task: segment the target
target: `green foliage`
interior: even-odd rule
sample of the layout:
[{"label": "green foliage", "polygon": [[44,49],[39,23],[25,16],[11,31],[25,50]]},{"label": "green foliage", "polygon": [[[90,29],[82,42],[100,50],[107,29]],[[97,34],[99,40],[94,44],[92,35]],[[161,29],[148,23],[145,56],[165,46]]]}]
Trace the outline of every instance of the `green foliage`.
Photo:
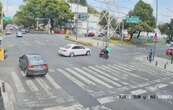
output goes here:
[{"label": "green foliage", "polygon": [[133,10],[128,13],[130,17],[131,16],[138,16],[142,21],[142,22],[136,25],[134,24],[127,24],[126,22],[125,27],[127,30],[128,28],[129,33],[132,33],[136,31],[140,31],[153,32],[155,27],[156,27],[155,17],[153,15],[153,10],[150,4],[145,3],[143,0],[139,0],[139,1],[135,6]]},{"label": "green foliage", "polygon": [[165,23],[161,25],[159,25],[159,28],[162,34],[166,34],[168,36],[167,40],[169,41],[167,42],[172,41],[173,41],[173,19],[171,19],[170,23]]},{"label": "green foliage", "polygon": [[30,25],[34,25],[36,24],[35,22],[36,18],[48,18],[59,21],[58,22],[58,25],[62,25],[59,23],[63,22],[67,22],[65,21],[72,20],[74,15],[71,11],[70,8],[70,6],[63,0],[25,0],[25,1],[24,5],[21,6],[19,11],[17,13],[14,18],[14,22],[18,24]]},{"label": "green foliage", "polygon": [[93,14],[99,14],[99,13],[94,7],[90,6],[88,6],[88,13]]},{"label": "green foliage", "polygon": [[68,0],[68,2],[73,3],[78,3],[78,1],[79,1],[79,4],[85,6],[87,6],[87,1],[85,0],[72,0]]}]

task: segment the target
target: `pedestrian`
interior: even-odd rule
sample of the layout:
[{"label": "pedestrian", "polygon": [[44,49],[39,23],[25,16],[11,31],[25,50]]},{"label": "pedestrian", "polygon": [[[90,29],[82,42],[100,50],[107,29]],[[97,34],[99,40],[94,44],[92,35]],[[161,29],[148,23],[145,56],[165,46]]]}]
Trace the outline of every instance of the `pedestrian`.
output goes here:
[{"label": "pedestrian", "polygon": [[151,64],[153,53],[152,49],[150,49],[149,56],[149,61]]}]

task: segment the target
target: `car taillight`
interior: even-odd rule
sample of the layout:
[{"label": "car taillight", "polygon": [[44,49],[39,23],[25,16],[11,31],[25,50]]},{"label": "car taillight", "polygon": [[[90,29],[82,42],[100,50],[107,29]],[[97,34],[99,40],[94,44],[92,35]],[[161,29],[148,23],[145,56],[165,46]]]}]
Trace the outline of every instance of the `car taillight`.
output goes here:
[{"label": "car taillight", "polygon": [[33,68],[35,66],[31,65],[28,65],[28,69]]},{"label": "car taillight", "polygon": [[47,69],[48,67],[48,65],[47,64],[42,65],[45,66],[43,67]]}]

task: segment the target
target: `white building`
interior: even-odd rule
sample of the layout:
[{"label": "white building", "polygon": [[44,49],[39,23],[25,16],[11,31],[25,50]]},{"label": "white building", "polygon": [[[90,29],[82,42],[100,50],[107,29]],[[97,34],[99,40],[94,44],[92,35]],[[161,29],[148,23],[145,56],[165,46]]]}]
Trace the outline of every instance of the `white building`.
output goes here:
[{"label": "white building", "polygon": [[[78,27],[77,32],[77,34],[81,36],[85,34],[86,32],[87,34],[88,20],[87,18],[88,14],[88,7],[87,7],[80,5],[78,5],[73,3],[68,5],[70,5],[71,12],[72,11],[74,13],[75,13],[74,19],[73,23],[74,21],[74,25]],[[78,15],[78,20],[76,23],[77,17]]]},{"label": "white building", "polygon": [[96,15],[89,14],[88,23],[88,31],[91,32],[98,33],[101,27],[100,27],[98,23],[99,21],[99,17],[100,16]]}]

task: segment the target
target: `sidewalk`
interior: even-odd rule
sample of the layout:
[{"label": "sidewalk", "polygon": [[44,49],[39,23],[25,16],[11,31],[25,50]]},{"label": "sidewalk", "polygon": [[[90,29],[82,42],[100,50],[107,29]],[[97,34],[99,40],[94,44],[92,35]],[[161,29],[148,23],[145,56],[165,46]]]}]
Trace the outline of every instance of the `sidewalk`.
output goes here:
[{"label": "sidewalk", "polygon": [[2,96],[3,104],[5,110],[15,110],[15,97],[13,91],[13,90],[9,84],[8,83],[4,83],[5,85],[5,91],[3,91],[3,87],[2,83],[5,82],[0,80],[0,84]]},{"label": "sidewalk", "polygon": [[155,66],[156,67],[157,65],[158,68],[165,69],[169,71],[173,72],[173,64],[171,64],[171,61],[167,59],[159,57],[155,57],[154,61],[151,62],[151,63],[147,60],[147,56],[140,56],[136,58],[136,60],[141,61],[141,62],[151,66]]}]

